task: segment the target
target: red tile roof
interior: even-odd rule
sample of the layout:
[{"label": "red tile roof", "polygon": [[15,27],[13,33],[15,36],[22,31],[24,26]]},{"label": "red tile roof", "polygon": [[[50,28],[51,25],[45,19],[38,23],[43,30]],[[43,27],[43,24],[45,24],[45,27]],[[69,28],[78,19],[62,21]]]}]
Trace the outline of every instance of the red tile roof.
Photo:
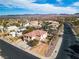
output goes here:
[{"label": "red tile roof", "polygon": [[24,34],[24,36],[35,37],[39,37],[44,34],[48,32],[41,30],[34,30],[34,31]]}]

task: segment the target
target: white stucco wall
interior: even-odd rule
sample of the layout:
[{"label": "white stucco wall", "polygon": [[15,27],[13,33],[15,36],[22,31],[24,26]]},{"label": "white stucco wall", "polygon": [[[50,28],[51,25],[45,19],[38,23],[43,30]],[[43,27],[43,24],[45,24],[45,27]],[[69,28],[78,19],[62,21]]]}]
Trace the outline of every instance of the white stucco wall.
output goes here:
[{"label": "white stucco wall", "polygon": [[34,38],[36,37],[32,37],[32,40],[36,39]]},{"label": "white stucco wall", "polygon": [[8,33],[14,37],[17,35],[15,34],[17,33],[13,32]]},{"label": "white stucco wall", "polygon": [[46,33],[42,35],[41,36],[40,41],[45,41],[46,37],[47,37],[47,33]]}]

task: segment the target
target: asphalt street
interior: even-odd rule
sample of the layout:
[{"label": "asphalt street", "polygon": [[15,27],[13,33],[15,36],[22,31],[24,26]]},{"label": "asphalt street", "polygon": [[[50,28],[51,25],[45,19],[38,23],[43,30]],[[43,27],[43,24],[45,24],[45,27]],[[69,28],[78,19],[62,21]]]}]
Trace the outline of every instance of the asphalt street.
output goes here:
[{"label": "asphalt street", "polygon": [[4,57],[4,59],[40,59],[30,54],[19,49],[5,42],[1,40],[0,41],[0,56]]},{"label": "asphalt street", "polygon": [[72,31],[70,26],[66,23],[64,25],[64,31],[62,44],[60,48],[59,52],[56,58],[57,59],[72,59],[70,55],[68,55],[68,52],[66,52],[69,48],[69,46],[74,45],[76,40],[75,36]]}]

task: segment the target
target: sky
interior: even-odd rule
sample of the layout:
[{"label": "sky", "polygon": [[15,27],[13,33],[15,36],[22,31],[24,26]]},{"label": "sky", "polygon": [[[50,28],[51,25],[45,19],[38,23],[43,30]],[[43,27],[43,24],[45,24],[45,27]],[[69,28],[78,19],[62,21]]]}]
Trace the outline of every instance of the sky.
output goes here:
[{"label": "sky", "polygon": [[0,0],[0,15],[11,15],[24,14],[70,14],[79,13],[79,0]]}]

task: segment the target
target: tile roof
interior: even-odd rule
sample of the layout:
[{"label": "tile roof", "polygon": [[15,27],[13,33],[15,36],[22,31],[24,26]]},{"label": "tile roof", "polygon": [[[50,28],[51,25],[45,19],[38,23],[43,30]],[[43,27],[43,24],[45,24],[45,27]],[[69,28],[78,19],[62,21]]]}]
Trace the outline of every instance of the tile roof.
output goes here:
[{"label": "tile roof", "polygon": [[41,30],[34,30],[34,31],[24,34],[25,36],[34,37],[39,37],[44,34],[48,32]]}]

